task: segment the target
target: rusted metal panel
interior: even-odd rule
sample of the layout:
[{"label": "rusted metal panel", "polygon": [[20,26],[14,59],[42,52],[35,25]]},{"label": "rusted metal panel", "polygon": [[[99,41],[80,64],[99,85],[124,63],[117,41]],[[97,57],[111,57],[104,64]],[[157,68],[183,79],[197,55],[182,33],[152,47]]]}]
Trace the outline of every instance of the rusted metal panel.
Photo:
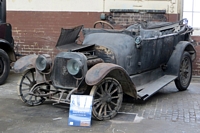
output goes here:
[{"label": "rusted metal panel", "polygon": [[63,29],[62,27],[61,32],[61,33],[57,43],[56,46],[57,47],[64,46],[62,45],[67,45],[75,43],[78,37],[79,33],[81,30],[83,26],[84,25],[80,25],[80,26],[75,27],[71,29]]},{"label": "rusted metal panel", "polygon": [[117,65],[110,63],[100,63],[96,65],[90,69],[88,71],[86,75],[85,80],[88,85],[94,85],[101,81],[109,72],[115,69],[118,69],[124,71],[123,68],[122,68]]},{"label": "rusted metal panel", "polygon": [[124,93],[136,98],[137,97],[136,93],[136,89],[135,86],[128,75],[128,73],[120,66],[115,64],[109,63],[100,63],[89,69],[85,77],[85,81],[88,85],[92,86],[97,84],[107,76],[110,76],[118,80],[122,85]]},{"label": "rusted metal panel", "polygon": [[[134,36],[129,35],[129,31],[125,32],[120,31],[118,32],[112,31],[114,32],[105,31],[105,33],[100,33],[104,31],[103,30],[98,33],[95,32],[98,32],[94,30],[94,33],[87,31],[85,31],[86,35],[84,40],[83,45],[92,44],[96,44],[95,48],[96,52],[96,55],[104,60],[104,62],[117,64],[123,67],[129,74],[133,74],[138,73],[134,70],[138,69],[137,61],[138,61],[140,55],[139,54],[140,50],[136,49],[134,43]],[[90,30],[92,29],[87,29]],[[131,64],[130,62],[131,59]]]},{"label": "rusted metal panel", "polygon": [[103,63],[104,61],[100,58],[95,59],[87,60],[87,66],[90,67],[95,65],[99,63]]}]

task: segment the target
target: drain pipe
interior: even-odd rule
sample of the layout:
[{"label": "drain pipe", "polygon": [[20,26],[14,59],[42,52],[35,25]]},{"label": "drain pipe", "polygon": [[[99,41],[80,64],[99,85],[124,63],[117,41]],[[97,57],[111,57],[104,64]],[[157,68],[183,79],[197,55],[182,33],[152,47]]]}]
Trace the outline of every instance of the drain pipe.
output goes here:
[{"label": "drain pipe", "polygon": [[6,0],[0,0],[0,23],[6,23]]}]

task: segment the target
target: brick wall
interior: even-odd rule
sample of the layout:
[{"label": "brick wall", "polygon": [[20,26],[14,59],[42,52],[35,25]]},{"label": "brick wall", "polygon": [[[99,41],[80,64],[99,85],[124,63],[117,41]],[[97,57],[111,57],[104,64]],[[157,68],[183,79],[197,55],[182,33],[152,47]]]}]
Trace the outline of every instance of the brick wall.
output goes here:
[{"label": "brick wall", "polygon": [[84,24],[85,27],[92,27],[94,22],[100,19],[100,13],[95,13],[87,12],[83,13],[77,12],[34,12],[28,11],[30,12],[20,11],[8,11],[7,14],[7,22],[12,24],[12,26],[13,36],[15,41],[16,47],[16,51],[21,54],[25,55],[34,54],[32,53],[39,54],[46,53],[52,55],[50,56],[54,56],[58,51],[55,48],[56,43],[60,34],[61,27],[66,28],[70,28],[79,25]]},{"label": "brick wall", "polygon": [[193,75],[200,76],[200,36],[194,36],[192,37],[196,44],[195,48],[197,53],[197,55],[195,61],[193,63]]},{"label": "brick wall", "polygon": [[165,10],[126,10],[112,9],[110,14],[108,15],[111,17],[107,17],[111,19],[108,19],[111,24],[125,26],[125,27],[134,23],[136,23],[142,21],[158,21],[167,22],[165,21],[173,22],[178,21],[180,17],[179,16],[181,15],[177,14],[167,14],[166,15]]},{"label": "brick wall", "polygon": [[[21,11],[7,11],[7,22],[11,23],[13,28],[13,35],[16,46],[17,44],[16,51],[21,54],[26,55],[35,53],[36,54],[48,53],[52,56],[57,55],[55,54],[59,52],[55,48],[56,43],[60,33],[60,28],[68,28],[83,24],[85,28],[86,27],[92,27],[94,22],[100,20],[100,14],[102,13],[96,12],[43,12]],[[123,27],[135,22],[136,21],[144,20],[171,21],[176,21],[180,18],[178,14],[165,14],[159,13],[161,14],[141,13],[111,13],[112,18],[108,20],[115,25],[123,25]],[[194,63],[193,75],[200,75],[200,52],[198,52],[200,49],[199,45],[195,47],[197,51],[197,57]],[[194,37],[197,42],[200,42],[200,37],[198,36]]]},{"label": "brick wall", "polygon": [[168,21],[172,22],[180,20],[179,19],[179,15],[172,14],[158,13],[111,13],[112,19],[111,18],[110,23],[118,25],[122,25],[125,26],[130,25],[137,22],[144,21],[160,21],[164,22]]}]

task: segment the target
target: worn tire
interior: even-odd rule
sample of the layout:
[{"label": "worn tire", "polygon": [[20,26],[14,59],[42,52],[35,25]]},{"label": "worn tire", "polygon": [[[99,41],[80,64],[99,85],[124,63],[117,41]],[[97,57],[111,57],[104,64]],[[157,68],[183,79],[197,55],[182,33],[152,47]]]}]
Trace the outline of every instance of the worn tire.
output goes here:
[{"label": "worn tire", "polygon": [[180,67],[180,69],[178,77],[175,81],[175,84],[178,90],[181,91],[187,90],[188,87],[190,83],[192,76],[192,62],[190,54],[188,52],[184,52],[182,56]]},{"label": "worn tire", "polygon": [[10,62],[9,58],[7,54],[4,50],[0,49],[0,85],[5,83],[6,80],[9,74],[10,70]]}]

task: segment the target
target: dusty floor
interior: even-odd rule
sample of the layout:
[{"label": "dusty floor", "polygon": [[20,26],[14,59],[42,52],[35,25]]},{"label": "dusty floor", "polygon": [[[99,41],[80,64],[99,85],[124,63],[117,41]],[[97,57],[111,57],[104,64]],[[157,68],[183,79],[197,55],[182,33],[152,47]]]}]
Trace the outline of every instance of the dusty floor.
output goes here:
[{"label": "dusty floor", "polygon": [[100,121],[92,120],[92,124],[91,127],[74,127],[68,126],[68,112],[69,106],[53,106],[51,102],[47,101],[43,104],[39,106],[30,107],[26,105],[20,101],[17,95],[17,82],[21,75],[11,72],[8,79],[6,84],[0,86],[0,132],[3,133],[79,133],[89,133],[87,132],[96,133],[199,133],[200,131],[200,82],[196,81],[191,83],[188,90],[183,92],[178,92],[176,88],[173,83],[172,83],[161,90],[159,92],[142,104],[124,103],[120,112],[114,119],[106,121]]}]

